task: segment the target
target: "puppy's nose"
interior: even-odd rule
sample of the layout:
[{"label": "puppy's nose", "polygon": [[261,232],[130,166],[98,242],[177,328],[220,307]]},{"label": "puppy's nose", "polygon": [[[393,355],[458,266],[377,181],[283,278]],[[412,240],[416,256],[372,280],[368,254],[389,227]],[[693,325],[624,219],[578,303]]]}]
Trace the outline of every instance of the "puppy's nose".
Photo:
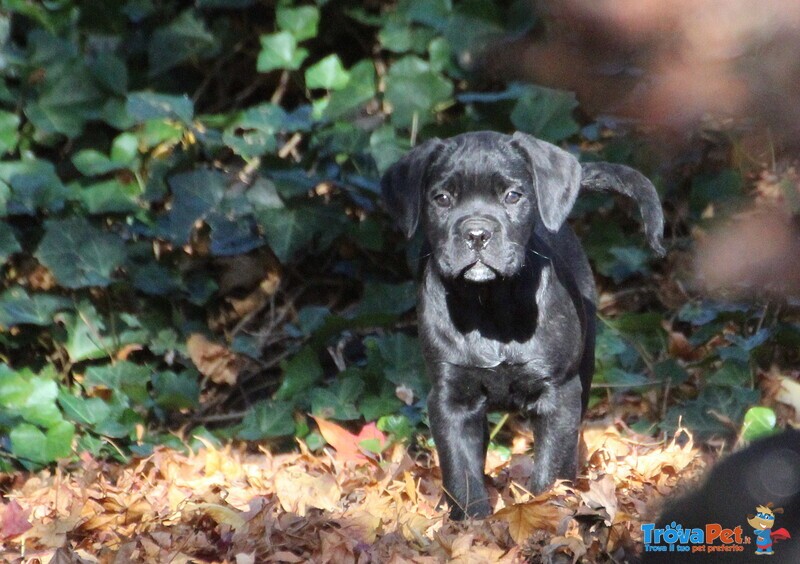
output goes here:
[{"label": "puppy's nose", "polygon": [[467,229],[464,235],[468,246],[471,250],[479,249],[478,250],[485,248],[492,236],[492,234],[490,230],[484,227],[478,227],[474,226]]}]

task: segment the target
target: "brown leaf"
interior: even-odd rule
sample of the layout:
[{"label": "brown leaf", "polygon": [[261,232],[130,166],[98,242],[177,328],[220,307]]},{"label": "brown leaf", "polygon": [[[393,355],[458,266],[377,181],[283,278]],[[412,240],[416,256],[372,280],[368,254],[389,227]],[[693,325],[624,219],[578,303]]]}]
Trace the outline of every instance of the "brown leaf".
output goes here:
[{"label": "brown leaf", "polygon": [[16,500],[11,500],[11,502],[4,506],[4,510],[0,519],[0,538],[5,539],[11,538],[19,535],[29,530],[32,526],[28,520],[30,510],[25,510],[18,504]]},{"label": "brown leaf", "polygon": [[[586,554],[587,550],[586,546],[581,539],[574,537],[565,537],[561,536],[552,538],[549,545],[545,549],[545,553],[551,555],[557,552],[563,552],[566,550],[572,554],[572,562],[575,564],[578,560],[580,558]],[[551,558],[550,560],[556,561]]]},{"label": "brown leaf", "polygon": [[340,426],[319,417],[311,416],[316,422],[324,439],[332,446],[336,449],[338,457],[346,461],[367,461],[370,457],[366,456],[360,445],[361,441],[373,439],[377,439],[382,447],[386,442],[386,436],[376,428],[375,423],[370,423],[364,426],[358,435],[354,435]]},{"label": "brown leaf", "polygon": [[793,379],[785,376],[779,376],[780,387],[775,399],[779,402],[789,405],[794,408],[796,414],[800,415],[800,383]]},{"label": "brown leaf", "polygon": [[544,529],[554,532],[562,515],[562,510],[550,503],[538,501],[514,505],[502,509],[493,515],[491,519],[499,519],[508,523],[510,535],[517,544],[522,544],[535,530]]},{"label": "brown leaf", "polygon": [[209,503],[200,503],[185,506],[188,509],[195,509],[209,516],[217,523],[227,525],[236,530],[242,527],[246,522],[241,512],[227,506]]},{"label": "brown leaf", "polygon": [[354,554],[354,548],[355,542],[351,539],[341,534],[339,531],[332,530],[330,531],[320,531],[320,536],[322,544],[321,548],[322,558],[321,562],[326,564],[330,563],[334,564],[352,562],[356,562],[356,558]]},{"label": "brown leaf", "polygon": [[676,331],[670,331],[669,334],[668,351],[671,356],[690,361],[698,360],[698,352],[700,357],[702,355],[702,351],[698,351],[691,344],[687,338],[683,333]]},{"label": "brown leaf", "polygon": [[614,479],[611,475],[606,474],[599,479],[589,482],[589,492],[579,492],[585,504],[593,510],[598,511],[602,509],[607,515],[607,525],[611,525],[614,521],[618,506],[618,501],[616,495],[616,487]]},{"label": "brown leaf", "polygon": [[49,562],[49,564],[91,564],[95,560],[88,560],[83,558],[77,553],[70,548],[62,547],[55,551],[52,558]]},{"label": "brown leaf", "polygon": [[209,377],[214,383],[232,385],[236,383],[237,377],[241,367],[241,361],[237,356],[225,347],[209,340],[201,334],[195,333],[190,336],[187,342],[187,349],[193,362],[202,375]]},{"label": "brown leaf", "polygon": [[341,490],[334,477],[330,474],[326,473],[315,476],[306,473],[298,467],[287,467],[280,470],[275,479],[275,490],[281,505],[285,511],[296,513],[301,516],[305,516],[308,506],[328,511],[333,510],[337,505],[341,496]]}]

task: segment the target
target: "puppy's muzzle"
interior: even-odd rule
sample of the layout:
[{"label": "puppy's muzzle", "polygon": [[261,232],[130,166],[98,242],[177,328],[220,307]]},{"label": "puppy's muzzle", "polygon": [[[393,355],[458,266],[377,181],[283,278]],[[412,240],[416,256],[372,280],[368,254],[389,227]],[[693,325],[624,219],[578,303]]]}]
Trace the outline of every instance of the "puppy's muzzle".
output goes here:
[{"label": "puppy's muzzle", "polygon": [[487,246],[492,237],[495,226],[488,220],[481,218],[472,218],[463,222],[460,230],[462,238],[465,240],[467,245],[470,250],[482,250]]},{"label": "puppy's muzzle", "polygon": [[468,251],[472,256],[470,263],[461,273],[466,280],[473,282],[485,282],[495,279],[497,275],[496,271],[486,263],[488,257],[492,263],[491,257],[485,255],[482,251],[486,251],[493,236],[499,232],[500,226],[495,220],[484,217],[468,217],[458,225],[457,233],[466,244]]}]

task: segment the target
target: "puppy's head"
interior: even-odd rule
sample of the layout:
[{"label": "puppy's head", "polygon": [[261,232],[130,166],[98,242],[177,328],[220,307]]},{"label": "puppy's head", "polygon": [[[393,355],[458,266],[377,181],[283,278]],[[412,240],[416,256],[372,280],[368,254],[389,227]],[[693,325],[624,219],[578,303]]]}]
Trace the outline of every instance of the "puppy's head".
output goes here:
[{"label": "puppy's head", "polygon": [[382,191],[388,209],[409,237],[421,226],[431,247],[433,265],[442,277],[480,283],[515,275],[525,263],[528,242],[537,222],[542,222],[549,231],[557,232],[571,210],[580,187],[581,168],[577,160],[567,152],[531,136],[518,133],[511,136],[488,132],[477,132],[460,135],[447,140],[432,139],[416,147],[388,170],[381,181]]}]

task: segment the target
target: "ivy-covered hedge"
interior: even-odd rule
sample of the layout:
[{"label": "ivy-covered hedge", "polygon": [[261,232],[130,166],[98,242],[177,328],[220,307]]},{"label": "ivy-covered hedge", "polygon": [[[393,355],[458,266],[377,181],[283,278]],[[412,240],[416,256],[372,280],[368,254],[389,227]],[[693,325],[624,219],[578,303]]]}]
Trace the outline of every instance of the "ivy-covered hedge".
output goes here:
[{"label": "ivy-covered hedge", "polygon": [[[482,47],[495,39],[533,26],[527,2],[404,0],[399,2],[207,0],[192,2],[140,0],[49,1],[6,0],[0,20],[0,216],[0,258],[3,262],[0,301],[0,469],[40,466],[81,451],[115,457],[147,452],[156,444],[181,445],[195,436],[257,440],[299,436],[314,449],[323,439],[310,430],[307,413],[343,421],[371,420],[398,439],[407,438],[422,420],[426,385],[411,321],[415,241],[408,248],[379,209],[378,180],[382,171],[419,139],[479,129],[522,130],[579,151],[578,140],[604,147],[603,159],[637,161],[636,144],[621,138],[605,143],[596,124],[576,122],[574,95],[531,85],[485,83],[471,73]],[[632,314],[607,324],[599,339],[598,382],[622,389],[652,384],[653,375],[679,384],[689,377],[682,365],[664,356],[666,337],[659,314]],[[649,273],[648,257],[634,231],[593,213],[584,218],[587,247],[598,273],[615,282]],[[737,382],[724,393],[734,420],[758,394]],[[706,317],[683,311],[687,323],[709,323],[731,312],[705,307]],[[748,360],[733,356],[723,379],[749,375]],[[714,178],[699,178],[696,198],[714,198]],[[602,198],[585,204],[579,215],[608,207]],[[761,344],[751,340],[740,345],[746,351]]]}]

